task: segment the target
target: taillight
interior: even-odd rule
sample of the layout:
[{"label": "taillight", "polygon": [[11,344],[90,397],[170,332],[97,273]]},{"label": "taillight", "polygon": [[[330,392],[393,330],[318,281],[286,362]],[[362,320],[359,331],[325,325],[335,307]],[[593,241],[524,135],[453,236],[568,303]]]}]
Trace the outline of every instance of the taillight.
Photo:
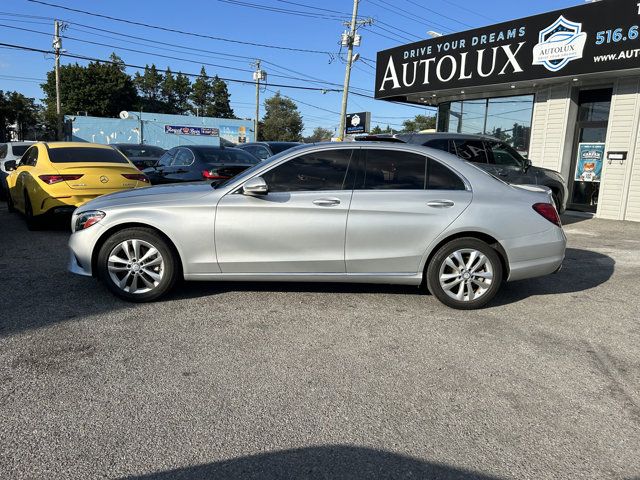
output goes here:
[{"label": "taillight", "polygon": [[82,174],[66,175],[59,175],[40,175],[39,178],[44,182],[50,185],[65,181],[71,181],[80,179],[83,175]]},{"label": "taillight", "polygon": [[122,174],[123,177],[129,180],[133,180],[142,182],[147,183],[149,183],[149,180],[147,176],[143,174]]},{"label": "taillight", "polygon": [[532,207],[536,212],[552,223],[560,227],[561,223],[560,218],[556,209],[555,206],[549,203],[535,203]]},{"label": "taillight", "polygon": [[213,180],[227,179],[230,176],[225,176],[219,175],[217,171],[215,170],[204,170],[202,173],[203,178]]}]

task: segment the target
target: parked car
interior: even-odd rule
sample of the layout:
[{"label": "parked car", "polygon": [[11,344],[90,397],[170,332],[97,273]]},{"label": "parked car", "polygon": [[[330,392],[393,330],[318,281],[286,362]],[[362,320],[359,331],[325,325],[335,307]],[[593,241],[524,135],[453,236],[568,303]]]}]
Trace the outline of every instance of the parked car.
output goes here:
[{"label": "parked car", "polygon": [[122,153],[140,170],[151,167],[157,163],[158,161],[167,150],[157,146],[139,144],[119,143],[110,145]]},{"label": "parked car", "polygon": [[47,214],[69,213],[82,204],[101,195],[150,185],[148,179],[122,154],[109,146],[88,143],[72,142],[58,142],[50,143],[40,142],[29,147],[20,160],[19,165],[14,161],[5,161],[5,166],[10,173],[7,179],[9,190],[8,203],[10,211],[17,210],[25,215],[29,229],[37,228],[42,218]]},{"label": "parked car", "polygon": [[8,194],[7,177],[9,173],[6,170],[4,165],[6,161],[18,161],[28,148],[35,142],[31,141],[26,141],[22,142],[0,143],[0,199],[6,199]]},{"label": "parked car", "polygon": [[515,184],[530,184],[547,186],[551,191],[556,205],[560,213],[564,213],[568,199],[568,188],[566,182],[558,172],[548,169],[533,166],[530,160],[526,159],[513,148],[504,142],[490,136],[452,133],[408,133],[389,135],[371,135],[360,137],[355,140],[376,140],[388,142],[402,142],[427,146],[451,153],[476,164],[480,167],[508,183]]},{"label": "parked car", "polygon": [[500,181],[472,164],[435,149],[415,145],[372,143],[329,143],[295,147],[269,159],[218,185],[204,183],[161,186],[135,192],[123,192],[89,202],[73,214],[69,270],[77,274],[98,276],[113,293],[125,299],[140,302],[154,300],[165,294],[180,276],[187,280],[249,280],[394,283],[419,286],[424,283],[439,300],[454,308],[468,309],[483,306],[495,296],[503,280],[513,281],[553,273],[561,267],[567,241],[548,189],[533,186],[517,187]]},{"label": "parked car", "polygon": [[188,146],[173,147],[161,157],[156,165],[142,170],[154,185],[160,184],[209,180],[218,181],[230,178],[255,164],[259,161],[248,153],[234,147],[198,146]]},{"label": "parked car", "polygon": [[240,144],[236,147],[242,149],[250,153],[262,161],[274,155],[282,152],[286,150],[302,144],[301,142],[251,142],[253,143]]}]

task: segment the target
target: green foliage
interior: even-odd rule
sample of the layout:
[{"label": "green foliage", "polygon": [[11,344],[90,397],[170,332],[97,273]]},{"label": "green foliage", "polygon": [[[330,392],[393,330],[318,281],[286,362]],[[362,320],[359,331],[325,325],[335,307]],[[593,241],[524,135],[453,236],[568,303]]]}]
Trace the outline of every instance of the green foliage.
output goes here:
[{"label": "green foliage", "polygon": [[384,134],[393,133],[393,132],[389,125],[384,129],[383,129],[378,125],[376,125],[376,126],[372,128],[370,133],[375,135],[376,134]]},{"label": "green foliage", "polygon": [[300,141],[303,128],[303,121],[295,103],[290,99],[282,97],[279,91],[275,95],[265,101],[265,114],[262,121],[262,125],[259,131],[259,140],[270,141]]},{"label": "green foliage", "polygon": [[324,141],[330,141],[333,135],[333,131],[329,129],[321,127],[316,127],[313,132],[309,137],[305,137],[304,140],[307,143],[312,143]]},{"label": "green foliage", "polygon": [[4,92],[0,90],[0,141],[8,141],[10,138],[10,130],[14,124],[18,139],[22,140],[35,137],[34,130],[40,121],[41,113],[39,106],[35,104],[35,99],[26,97],[22,94],[17,92]]},{"label": "green foliage", "polygon": [[[80,112],[95,116],[116,117],[121,110],[129,110],[139,101],[135,86],[130,76],[125,72],[120,59],[112,54],[111,59],[116,64],[110,63],[91,62],[86,66],[75,64],[61,65],[60,70],[61,110],[63,115],[74,115]],[[47,81],[41,85],[45,95],[44,101],[46,121],[50,127],[55,128],[56,116],[56,103],[55,74],[53,70],[47,73]]]},{"label": "green foliage", "polygon": [[423,130],[436,129],[436,118],[433,116],[420,115],[416,115],[413,119],[408,119],[403,122],[403,131],[408,132],[418,132]]},{"label": "green foliage", "polygon": [[217,76],[209,78],[203,65],[199,76],[193,84],[191,90],[192,113],[202,116],[206,116],[220,118],[236,118],[230,104],[230,95],[228,91],[226,83]]}]

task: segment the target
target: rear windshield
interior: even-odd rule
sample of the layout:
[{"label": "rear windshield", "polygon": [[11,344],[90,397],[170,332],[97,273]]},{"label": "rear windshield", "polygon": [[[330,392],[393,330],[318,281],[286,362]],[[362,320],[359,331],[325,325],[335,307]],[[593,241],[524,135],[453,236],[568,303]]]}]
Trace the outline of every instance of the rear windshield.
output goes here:
[{"label": "rear windshield", "polygon": [[22,156],[31,145],[12,145],[11,149],[14,156]]},{"label": "rear windshield", "polygon": [[59,148],[51,148],[48,150],[50,161],[54,163],[82,163],[86,162],[93,163],[129,163],[123,155],[111,148],[72,147],[61,147]]},{"label": "rear windshield", "polygon": [[218,163],[228,163],[239,164],[254,165],[261,162],[256,157],[242,150],[236,149],[202,149],[198,151],[204,162],[213,164]]},{"label": "rear windshield", "polygon": [[277,154],[294,147],[298,145],[299,145],[299,143],[293,142],[291,143],[270,143],[269,146],[274,154]]},{"label": "rear windshield", "polygon": [[125,155],[130,159],[139,158],[159,158],[165,153],[164,149],[158,147],[148,146],[121,146],[117,148]]}]

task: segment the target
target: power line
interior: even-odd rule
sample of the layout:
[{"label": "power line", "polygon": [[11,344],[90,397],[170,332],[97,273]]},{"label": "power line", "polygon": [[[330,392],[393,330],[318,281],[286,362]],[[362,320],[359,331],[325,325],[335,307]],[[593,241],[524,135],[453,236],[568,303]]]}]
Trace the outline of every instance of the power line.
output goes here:
[{"label": "power line", "polygon": [[416,6],[424,10],[444,18],[453,21],[466,27],[473,28],[473,26],[463,22],[457,19],[443,14],[429,8],[413,0],[405,0],[406,2]]},{"label": "power line", "polygon": [[39,0],[26,0],[29,2],[44,5],[69,11],[129,24],[169,32],[201,38],[237,44],[243,44],[257,47],[316,54],[323,54],[332,56],[332,52],[311,49],[307,49],[277,45],[272,45],[255,42],[251,42],[239,40],[235,40],[187,31],[140,22],[97,13],[55,4]]},{"label": "power line", "polygon": [[[370,3],[386,10],[394,13],[399,16],[421,24],[427,26],[435,26],[441,29],[445,32],[452,32],[452,30],[448,27],[433,21],[417,15],[409,15],[400,10],[392,4],[384,0],[369,0]],[[27,0],[30,1],[36,1],[34,0]]]},{"label": "power line", "polygon": [[481,13],[464,6],[460,5],[449,0],[441,0],[448,4],[456,7],[462,10],[464,10],[475,15],[477,15],[486,19],[497,22],[496,18],[489,17]]},{"label": "power line", "polygon": [[[109,60],[101,59],[87,56],[72,54],[65,52],[60,55],[62,56],[89,61],[112,64],[132,68],[143,70],[148,67]],[[333,92],[339,92],[339,89],[330,89],[324,88],[282,84],[268,84],[273,87],[287,88],[310,91]],[[46,54],[51,54],[55,52],[50,50],[46,50],[20,45],[4,43],[0,43],[0,46],[6,47],[14,49],[34,52]],[[226,82],[232,83],[249,84],[253,85],[254,81],[220,77],[217,78]],[[197,78],[203,76],[199,74],[182,72],[183,75]],[[211,79],[216,78],[205,74],[204,78]],[[168,70],[158,69],[159,72],[166,73]]]},{"label": "power line", "polygon": [[341,19],[341,16],[316,13],[300,11],[301,10],[294,10],[262,5],[243,1],[233,0],[216,0],[218,2],[262,10],[269,11],[273,13],[280,13],[305,17],[329,20]]}]

